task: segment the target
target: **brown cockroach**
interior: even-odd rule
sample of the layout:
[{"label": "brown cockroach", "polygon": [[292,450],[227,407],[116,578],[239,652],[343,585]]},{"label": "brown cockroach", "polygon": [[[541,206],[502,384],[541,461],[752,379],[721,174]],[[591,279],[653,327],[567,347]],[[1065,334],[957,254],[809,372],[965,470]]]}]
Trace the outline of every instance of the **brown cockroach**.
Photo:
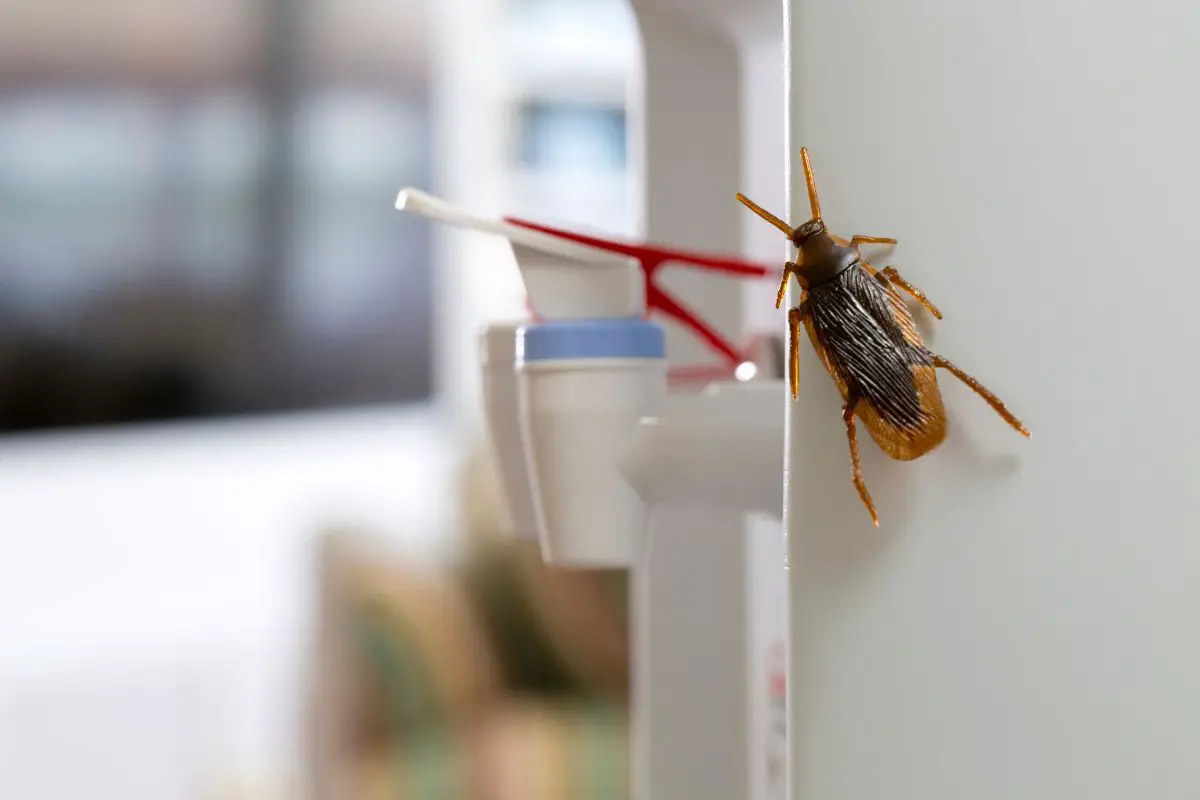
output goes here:
[{"label": "brown cockroach", "polygon": [[862,257],[858,247],[864,244],[896,245],[896,239],[876,236],[854,236],[848,241],[828,232],[821,214],[815,180],[807,149],[800,150],[811,209],[812,218],[794,228],[738,193],[737,199],[762,218],[784,232],[798,252],[795,260],[786,262],[775,306],[781,307],[790,277],[794,275],[802,287],[800,303],[789,310],[789,380],[793,400],[798,397],[798,349],[801,324],[805,327],[813,347],[839,389],[844,402],[842,411],[852,464],[853,484],[877,527],[878,515],[862,476],[855,419],[860,419],[884,453],[895,460],[911,461],[933,451],[946,437],[946,418],[935,370],[945,369],[977,393],[1015,430],[1028,438],[1029,432],[995,395],[947,359],[928,350],[899,291],[910,294],[938,320],[943,315],[921,291],[906,281],[891,265],[880,271]]}]

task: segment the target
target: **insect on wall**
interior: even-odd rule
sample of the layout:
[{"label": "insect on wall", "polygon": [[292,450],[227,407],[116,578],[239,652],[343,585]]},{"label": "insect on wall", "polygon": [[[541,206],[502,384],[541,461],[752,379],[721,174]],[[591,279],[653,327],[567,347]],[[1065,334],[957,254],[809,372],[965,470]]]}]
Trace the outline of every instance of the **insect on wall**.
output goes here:
[{"label": "insect on wall", "polygon": [[775,308],[781,308],[789,280],[794,276],[802,287],[800,303],[789,310],[789,382],[793,400],[798,397],[800,329],[803,325],[816,352],[841,393],[854,485],[877,527],[879,518],[861,473],[856,420],[861,420],[876,443],[891,458],[903,461],[915,460],[937,448],[945,438],[947,422],[935,370],[945,369],[977,393],[1016,431],[1029,438],[1029,431],[992,392],[947,359],[927,349],[900,291],[910,294],[938,320],[943,316],[921,290],[908,283],[892,265],[879,270],[862,257],[859,247],[864,244],[897,244],[891,237],[855,235],[848,241],[829,232],[822,218],[814,175],[806,147],[801,153],[812,218],[794,228],[738,193],[738,201],[783,232],[798,251],[794,259],[785,263]]}]

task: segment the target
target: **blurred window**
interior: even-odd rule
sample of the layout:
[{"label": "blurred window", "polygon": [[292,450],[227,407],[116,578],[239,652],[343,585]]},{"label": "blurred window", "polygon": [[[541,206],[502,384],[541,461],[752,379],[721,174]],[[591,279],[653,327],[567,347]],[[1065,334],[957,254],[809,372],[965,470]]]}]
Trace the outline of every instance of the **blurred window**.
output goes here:
[{"label": "blurred window", "polygon": [[578,103],[539,101],[524,104],[520,113],[521,158],[524,165],[532,168],[551,170],[624,170],[626,166],[626,125],[624,109]]},{"label": "blurred window", "polygon": [[[96,0],[87,19],[15,17],[0,32],[0,429],[7,431],[425,400],[431,391],[429,227],[392,210],[399,187],[429,181],[430,120],[423,3],[186,0],[150,9],[127,0]],[[388,36],[363,34],[363,17]]]}]

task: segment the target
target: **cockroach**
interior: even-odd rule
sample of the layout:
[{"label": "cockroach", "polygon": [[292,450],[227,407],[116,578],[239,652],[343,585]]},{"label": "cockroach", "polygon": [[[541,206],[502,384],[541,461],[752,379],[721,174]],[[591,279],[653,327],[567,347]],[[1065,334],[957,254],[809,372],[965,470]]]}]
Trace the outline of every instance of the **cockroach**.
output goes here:
[{"label": "cockroach", "polygon": [[844,400],[842,414],[848,440],[854,486],[877,528],[879,517],[864,481],[860,464],[856,419],[861,420],[879,447],[891,458],[908,462],[929,453],[944,441],[947,424],[935,370],[944,368],[978,394],[1015,430],[1027,438],[1030,432],[993,393],[956,365],[926,347],[900,291],[909,294],[940,321],[942,314],[923,292],[905,280],[892,265],[879,270],[861,256],[861,244],[895,245],[897,241],[889,237],[856,235],[848,241],[829,232],[823,220],[807,148],[801,154],[812,218],[794,228],[739,193],[736,198],[753,212],[782,231],[798,251],[794,261],[786,261],[775,307],[780,309],[791,277],[795,275],[802,289],[800,303],[789,310],[789,382],[793,401],[798,397],[798,346],[802,324],[822,363],[835,382]]}]

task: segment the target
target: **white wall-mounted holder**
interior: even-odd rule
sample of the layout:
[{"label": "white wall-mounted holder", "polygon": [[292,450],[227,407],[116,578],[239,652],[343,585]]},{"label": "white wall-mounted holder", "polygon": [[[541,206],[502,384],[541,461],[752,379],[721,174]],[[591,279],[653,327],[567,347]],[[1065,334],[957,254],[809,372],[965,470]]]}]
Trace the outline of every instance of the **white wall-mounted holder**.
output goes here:
[{"label": "white wall-mounted holder", "polygon": [[[549,308],[556,318],[538,325],[499,323],[484,330],[482,360],[487,414],[500,462],[517,476],[504,485],[515,519],[523,515],[539,535],[547,561],[568,566],[633,566],[634,686],[635,797],[650,797],[649,784],[694,779],[696,761],[685,771],[652,755],[661,746],[673,747],[679,736],[722,741],[718,775],[728,782],[748,782],[746,759],[749,745],[743,707],[741,729],[718,725],[690,732],[687,713],[654,714],[660,700],[673,697],[665,684],[679,685],[680,675],[655,675],[646,659],[654,610],[645,534],[651,509],[687,506],[719,510],[736,518],[753,511],[773,516],[782,503],[781,482],[773,479],[781,465],[782,416],[778,413],[779,379],[714,385],[700,395],[667,397],[667,371],[662,330],[644,320],[636,283],[613,280],[625,262],[602,257],[607,246],[629,251],[627,245],[596,240],[598,246],[564,246],[559,237],[508,222],[475,216],[419,192],[407,189],[398,199],[398,208],[424,213],[453,224],[504,236],[522,277],[553,289],[547,293],[529,286],[542,308],[530,303],[539,320]],[[728,271],[736,267],[746,274],[748,266],[694,253],[666,252],[657,247],[642,260],[670,257]],[[745,640],[721,675],[742,691],[731,700],[745,702]],[[622,333],[617,344],[651,348],[641,352],[595,351],[597,323],[609,332],[598,345],[611,348],[613,327]],[[609,303],[597,307],[588,286],[594,279],[627,290],[608,293]],[[547,343],[545,332],[567,329],[566,343],[585,351],[564,354],[562,338]],[[745,563],[712,565],[737,570],[732,576],[741,588]],[[745,635],[745,617],[730,620],[727,632]],[[731,658],[729,650],[703,653],[704,663]],[[593,298],[587,310],[576,308],[580,296]],[[690,695],[702,708],[705,696],[693,688]],[[770,348],[761,348],[759,358],[770,364]],[[660,796],[683,794],[656,790]]]},{"label": "white wall-mounted holder", "polygon": [[663,504],[774,514],[782,507],[782,484],[772,479],[781,467],[782,416],[778,412],[779,380],[715,384],[698,394],[668,396],[664,337],[661,327],[645,319],[641,275],[634,261],[519,225],[475,215],[414,189],[402,191],[396,207],[477,231],[506,237],[538,319],[489,325],[482,334],[481,363],[487,418],[498,460],[511,475],[504,486],[508,507],[538,534],[545,560],[554,565],[587,568],[636,566],[645,551],[652,509]]},{"label": "white wall-mounted holder", "polygon": [[949,377],[941,382],[952,428],[940,449],[914,463],[895,463],[864,445],[863,470],[882,519],[874,530],[849,483],[839,397],[808,347],[801,354],[801,397],[788,405],[787,527],[791,605],[790,710],[791,800],[1086,798],[1200,797],[1194,746],[1200,738],[1200,419],[1194,411],[1200,294],[1180,231],[1196,230],[1200,119],[1193,97],[1200,68],[1200,6],[1186,0],[1155,0],[1134,6],[1051,0],[994,3],[789,0],[791,219],[805,218],[807,201],[797,155],[802,144],[811,150],[825,219],[836,233],[892,235],[900,242],[888,258],[939,305],[945,321],[924,320],[930,344],[993,389],[1032,429],[1030,441],[1017,435],[970,391]]}]

